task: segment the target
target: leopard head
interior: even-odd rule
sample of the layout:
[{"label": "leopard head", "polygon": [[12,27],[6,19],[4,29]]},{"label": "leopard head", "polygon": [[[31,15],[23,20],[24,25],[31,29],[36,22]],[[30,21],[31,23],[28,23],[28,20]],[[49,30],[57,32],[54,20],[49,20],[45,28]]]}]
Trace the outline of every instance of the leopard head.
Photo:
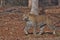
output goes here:
[{"label": "leopard head", "polygon": [[29,19],[28,15],[27,14],[23,14],[23,21],[28,21]]}]

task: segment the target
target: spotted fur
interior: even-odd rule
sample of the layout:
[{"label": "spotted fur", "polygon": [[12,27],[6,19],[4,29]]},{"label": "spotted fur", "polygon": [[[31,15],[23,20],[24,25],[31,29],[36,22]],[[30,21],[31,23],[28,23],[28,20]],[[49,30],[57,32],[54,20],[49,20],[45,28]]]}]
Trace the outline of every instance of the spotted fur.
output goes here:
[{"label": "spotted fur", "polygon": [[24,14],[23,16],[23,20],[26,21],[26,25],[24,29],[24,31],[27,35],[28,33],[28,31],[33,25],[34,29],[33,33],[36,34],[36,29],[39,25],[40,29],[39,27],[40,31],[39,34],[42,34],[43,33],[43,29],[46,28],[42,25],[46,24],[49,28],[53,30],[53,34],[55,34],[55,30],[56,30],[54,25],[53,24],[52,20],[47,17],[49,16],[44,15],[40,15],[28,14]]}]

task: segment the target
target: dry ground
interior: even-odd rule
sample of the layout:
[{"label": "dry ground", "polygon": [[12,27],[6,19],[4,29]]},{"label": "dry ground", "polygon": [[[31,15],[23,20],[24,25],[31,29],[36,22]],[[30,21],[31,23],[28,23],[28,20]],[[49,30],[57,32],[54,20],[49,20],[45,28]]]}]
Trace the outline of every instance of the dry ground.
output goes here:
[{"label": "dry ground", "polygon": [[[3,13],[0,13],[0,40],[60,40],[60,37],[59,36],[60,36],[60,33],[58,33],[57,35],[49,34],[47,32],[46,34],[40,35],[39,36],[35,36],[33,34],[30,34],[27,36],[24,33],[23,29],[24,29],[24,21],[22,21],[22,15],[24,12],[22,11],[22,13],[19,12],[3,12]],[[60,26],[60,23],[55,24],[56,26]],[[50,30],[48,28],[45,28],[45,31]],[[57,32],[59,32],[59,30]],[[55,22],[56,23],[56,22]],[[32,32],[32,31],[31,32]],[[59,34],[59,35],[58,35]]]}]

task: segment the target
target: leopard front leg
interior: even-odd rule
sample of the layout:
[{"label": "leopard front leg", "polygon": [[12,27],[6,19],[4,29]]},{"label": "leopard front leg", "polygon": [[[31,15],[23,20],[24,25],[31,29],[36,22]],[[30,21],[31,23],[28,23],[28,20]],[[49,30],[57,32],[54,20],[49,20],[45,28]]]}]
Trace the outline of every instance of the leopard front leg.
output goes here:
[{"label": "leopard front leg", "polygon": [[25,23],[27,24],[26,25],[24,29],[25,34],[29,35],[28,34],[28,30],[33,26],[33,34],[36,35],[36,31],[37,25],[35,22],[29,21]]},{"label": "leopard front leg", "polygon": [[32,23],[29,21],[25,23],[27,24],[26,25],[24,29],[25,34],[28,35],[28,30],[32,27]]},{"label": "leopard front leg", "polygon": [[25,26],[24,31],[25,34],[28,35],[28,26]]},{"label": "leopard front leg", "polygon": [[37,24],[35,23],[33,23],[33,34],[36,35]]}]

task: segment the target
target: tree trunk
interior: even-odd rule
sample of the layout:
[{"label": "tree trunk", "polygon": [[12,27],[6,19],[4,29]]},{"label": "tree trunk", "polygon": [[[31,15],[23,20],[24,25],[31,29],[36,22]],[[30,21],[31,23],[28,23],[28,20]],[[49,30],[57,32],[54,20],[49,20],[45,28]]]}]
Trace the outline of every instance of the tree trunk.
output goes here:
[{"label": "tree trunk", "polygon": [[0,6],[2,7],[3,2],[4,1],[0,0]]},{"label": "tree trunk", "polygon": [[58,3],[60,7],[60,0],[58,0]]},{"label": "tree trunk", "polygon": [[32,4],[30,13],[33,14],[38,15],[39,11],[38,13],[38,0],[32,0]]},{"label": "tree trunk", "polygon": [[0,4],[1,8],[3,6],[5,6],[5,0],[0,0]]}]

